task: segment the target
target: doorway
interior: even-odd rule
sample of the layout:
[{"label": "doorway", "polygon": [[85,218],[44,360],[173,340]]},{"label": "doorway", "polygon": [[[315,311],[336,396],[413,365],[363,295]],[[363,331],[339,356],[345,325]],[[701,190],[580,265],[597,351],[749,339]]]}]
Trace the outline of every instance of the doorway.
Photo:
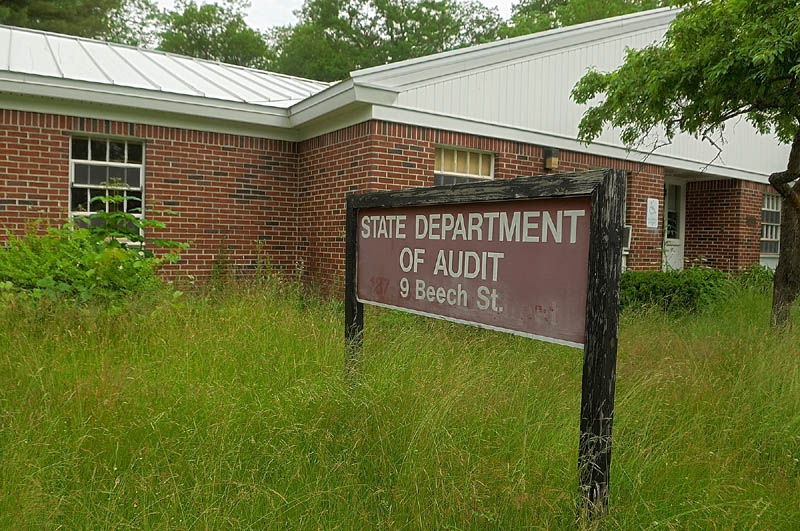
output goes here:
[{"label": "doorway", "polygon": [[664,270],[683,270],[684,258],[685,224],[686,190],[685,182],[665,179],[664,214],[664,249],[662,266]]}]

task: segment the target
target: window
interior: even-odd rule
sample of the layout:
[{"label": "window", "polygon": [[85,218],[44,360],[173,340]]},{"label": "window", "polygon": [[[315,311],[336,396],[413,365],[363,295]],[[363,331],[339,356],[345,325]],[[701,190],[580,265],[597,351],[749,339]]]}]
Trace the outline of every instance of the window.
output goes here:
[{"label": "window", "polygon": [[[71,143],[71,152],[70,217],[88,216],[94,212],[105,211],[123,211],[132,214],[138,218],[143,218],[143,146],[142,142],[85,137],[73,137]],[[121,203],[108,203],[94,198],[120,194],[126,199]]]},{"label": "window", "polygon": [[761,254],[768,255],[775,255],[779,254],[780,242],[781,203],[780,195],[764,194],[762,208],[761,241],[760,248]]},{"label": "window", "polygon": [[681,190],[681,185],[668,184],[666,187],[666,204],[665,208],[666,220],[666,235],[667,239],[681,239],[681,229],[680,225],[681,221],[681,200],[680,196]]},{"label": "window", "polygon": [[443,147],[437,147],[435,151],[434,184],[439,185],[459,184],[480,179],[493,179],[494,154]]}]

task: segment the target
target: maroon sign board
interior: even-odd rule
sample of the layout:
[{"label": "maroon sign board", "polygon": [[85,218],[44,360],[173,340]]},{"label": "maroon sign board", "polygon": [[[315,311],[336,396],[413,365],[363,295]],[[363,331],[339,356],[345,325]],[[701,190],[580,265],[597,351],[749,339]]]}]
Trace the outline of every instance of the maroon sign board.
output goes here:
[{"label": "maroon sign board", "polygon": [[623,215],[626,173],[615,169],[418,189],[348,195],[346,228],[345,333],[348,368],[353,373],[362,349],[364,304],[376,305],[584,349],[580,430],[579,467],[584,499],[593,513],[606,511],[610,464],[621,268]]},{"label": "maroon sign board", "polygon": [[585,197],[502,201],[413,207],[361,209],[358,214],[357,271],[357,297],[359,302],[383,306],[582,348],[584,337],[588,275],[590,200]]}]

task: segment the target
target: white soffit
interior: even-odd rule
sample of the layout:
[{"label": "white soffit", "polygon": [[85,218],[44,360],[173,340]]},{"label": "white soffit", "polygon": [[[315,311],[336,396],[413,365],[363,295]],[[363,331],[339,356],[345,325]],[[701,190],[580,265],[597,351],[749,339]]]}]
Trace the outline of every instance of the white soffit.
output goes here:
[{"label": "white soffit", "polygon": [[110,95],[118,90],[126,96],[131,95],[131,89],[140,90],[145,105],[148,100],[182,101],[183,96],[192,99],[183,101],[190,104],[198,97],[219,101],[219,108],[231,103],[278,109],[285,113],[285,109],[326,88],[331,84],[209,61],[93,40],[5,26],[0,26],[0,80],[11,82],[50,84],[55,87],[84,89],[91,85],[90,90]]}]

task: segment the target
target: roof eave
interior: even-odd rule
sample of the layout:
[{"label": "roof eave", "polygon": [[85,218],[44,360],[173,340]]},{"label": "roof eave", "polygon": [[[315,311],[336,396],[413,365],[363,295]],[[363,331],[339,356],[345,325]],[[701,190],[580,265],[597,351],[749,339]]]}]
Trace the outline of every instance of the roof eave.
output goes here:
[{"label": "roof eave", "polygon": [[179,114],[204,116],[208,118],[273,127],[290,128],[287,108],[255,104],[233,102],[208,98],[169,93],[129,87],[114,86],[66,79],[57,79],[29,74],[2,72],[0,76],[0,91],[26,95],[78,101],[90,100],[95,103]]},{"label": "roof eave", "polygon": [[289,120],[292,127],[302,126],[353,104],[380,105],[391,105],[395,103],[399,91],[393,89],[347,79],[299,102],[289,108]]}]

